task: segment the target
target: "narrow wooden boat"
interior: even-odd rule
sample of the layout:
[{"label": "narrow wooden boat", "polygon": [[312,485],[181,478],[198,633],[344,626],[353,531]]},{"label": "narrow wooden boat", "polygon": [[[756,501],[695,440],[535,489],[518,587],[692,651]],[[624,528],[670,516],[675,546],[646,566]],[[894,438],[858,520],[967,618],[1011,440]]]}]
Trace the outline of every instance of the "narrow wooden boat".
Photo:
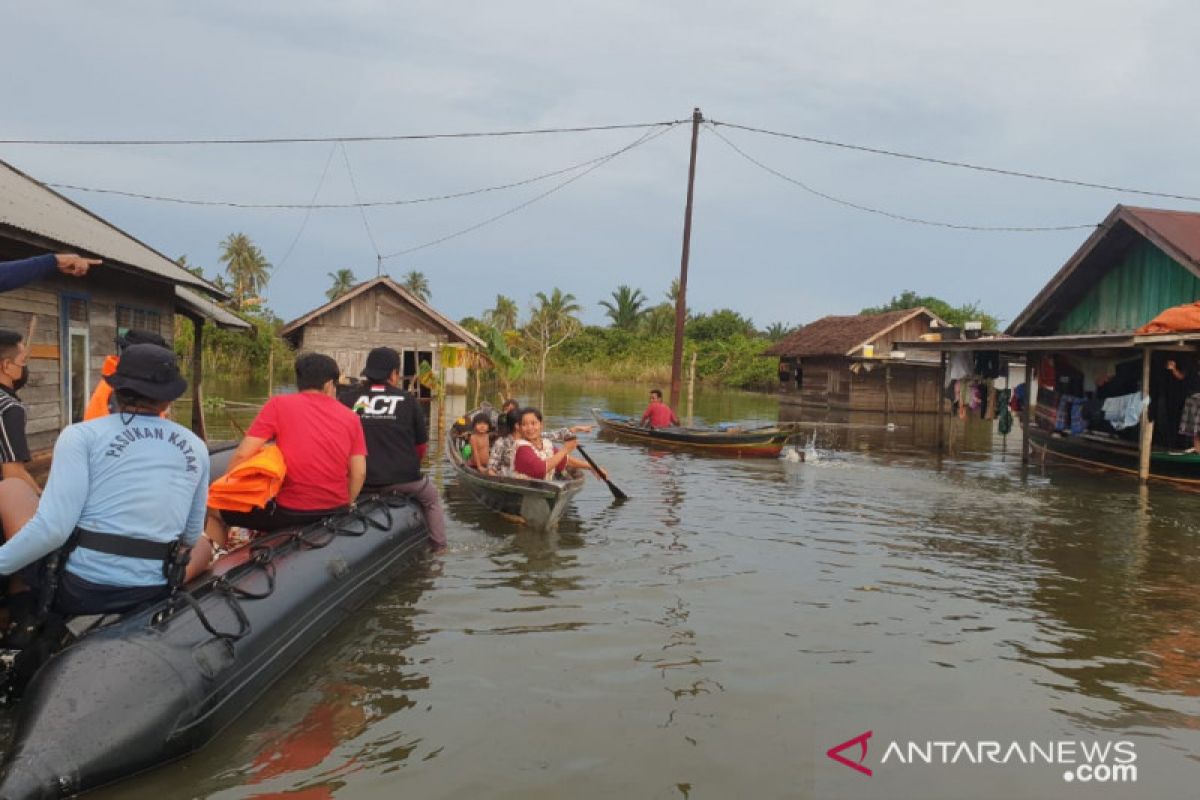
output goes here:
[{"label": "narrow wooden boat", "polygon": [[[465,463],[461,454],[462,443],[453,426],[446,432],[444,451],[459,480],[479,503],[510,520],[538,529],[548,529],[556,526],[572,499],[583,488],[584,478],[580,470],[569,470],[570,478],[566,480],[539,480],[520,477],[493,476],[482,473]],[[490,410],[490,406],[486,405],[468,412],[465,416],[469,421],[477,413]]]},{"label": "narrow wooden boat", "polygon": [[[1044,428],[1033,425],[1029,429],[1030,444],[1035,453],[1081,467],[1116,472],[1134,476],[1138,476],[1139,458],[1137,443],[1104,434],[1089,432],[1073,435],[1054,435]],[[1151,452],[1150,478],[1200,489],[1200,454],[1174,452],[1158,449]]]},{"label": "narrow wooden boat", "polygon": [[[328,633],[342,625],[371,595],[397,578],[402,568],[426,550],[428,534],[420,508],[406,497],[387,496],[362,501],[357,510],[308,526],[266,534],[223,558],[183,594],[119,617],[77,618],[67,624],[75,639],[37,671],[20,701],[16,729],[0,773],[0,799],[15,800],[72,796],[179,758],[203,746],[243,712]],[[214,474],[221,474],[227,453],[214,455]]]},{"label": "narrow wooden boat", "polygon": [[791,433],[774,426],[768,426],[749,429],[735,428],[731,429],[675,427],[653,429],[641,426],[636,418],[628,418],[593,408],[591,412],[597,423],[602,429],[618,436],[656,444],[683,448],[716,455],[734,457],[777,457]]}]

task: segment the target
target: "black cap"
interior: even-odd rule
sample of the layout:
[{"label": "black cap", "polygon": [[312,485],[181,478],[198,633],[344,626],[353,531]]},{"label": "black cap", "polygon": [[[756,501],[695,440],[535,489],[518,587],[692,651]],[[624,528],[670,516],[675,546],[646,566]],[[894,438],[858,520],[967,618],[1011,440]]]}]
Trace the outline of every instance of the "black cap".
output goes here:
[{"label": "black cap", "polygon": [[387,347],[378,347],[371,350],[368,355],[365,366],[360,374],[371,380],[386,381],[390,376],[392,372],[400,369],[401,361],[399,353],[394,349]]},{"label": "black cap", "polygon": [[167,343],[161,335],[150,331],[139,329],[129,329],[123,334],[118,334],[116,341],[119,354],[130,346],[138,344],[152,344],[167,348]]},{"label": "black cap", "polygon": [[115,373],[104,378],[114,390],[127,389],[153,400],[174,400],[183,394],[187,387],[187,382],[180,373],[175,354],[167,348],[152,344],[138,344],[127,347],[121,355]]}]

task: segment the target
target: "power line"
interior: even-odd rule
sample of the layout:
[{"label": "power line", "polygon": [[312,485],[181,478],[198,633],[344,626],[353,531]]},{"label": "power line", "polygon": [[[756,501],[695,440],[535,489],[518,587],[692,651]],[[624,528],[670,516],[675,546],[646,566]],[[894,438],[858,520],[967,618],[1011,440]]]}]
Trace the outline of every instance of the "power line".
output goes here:
[{"label": "power line", "polygon": [[[188,205],[228,207],[246,209],[276,209],[295,210],[359,208],[414,205],[456,199],[519,187],[577,170],[608,158],[608,153],[591,159],[513,182],[451,193],[424,197],[348,203],[252,203],[236,201],[194,199],[148,194],[108,188],[86,187],[73,184],[46,182],[45,185],[58,189],[122,196],[129,198]],[[341,143],[333,142],[334,149]]]},{"label": "power line", "polygon": [[1161,198],[1200,202],[1200,196],[1196,196],[1117,186],[1014,170],[979,165],[971,163],[918,155],[806,136],[775,131],[732,123],[708,120],[710,125],[720,126],[804,142],[898,158],[1026,179]]},{"label": "power line", "polygon": [[1074,230],[1096,228],[1096,224],[1084,224],[1053,226],[987,226],[958,224],[912,217],[863,205],[830,195],[814,188],[767,165],[748,154],[713,127],[709,125],[708,130],[720,139],[744,159],[776,177],[795,185],[807,192],[821,198],[840,205],[900,221],[930,226],[962,230],[998,232],[1040,232]]},{"label": "power line", "polygon": [[[367,217],[365,208],[360,205],[358,209],[371,246],[377,257],[377,265],[381,265],[382,257],[371,230]],[[360,200],[354,175],[348,156],[348,152],[344,142],[339,142],[337,146],[341,149],[351,186],[356,202]]]},{"label": "power line", "polygon": [[425,243],[393,253],[381,256],[382,260],[399,257],[440,244],[474,231],[513,214],[557,192],[582,178],[621,155],[661,136],[673,128],[679,123],[674,123],[657,131],[648,131],[628,145],[607,155],[583,171],[561,182],[550,189],[512,208],[467,227]]},{"label": "power line", "polygon": [[296,234],[276,269],[276,273],[284,266],[294,249],[307,225],[317,198],[322,188],[335,151],[338,146],[335,142],[331,147],[309,206],[306,210],[300,226]]},{"label": "power line", "polygon": [[76,146],[167,146],[190,145],[258,145],[275,144],[375,142],[506,137],[574,133],[674,126],[681,120],[655,122],[565,127],[446,133],[316,137],[224,138],[200,139],[0,139],[0,145]]}]

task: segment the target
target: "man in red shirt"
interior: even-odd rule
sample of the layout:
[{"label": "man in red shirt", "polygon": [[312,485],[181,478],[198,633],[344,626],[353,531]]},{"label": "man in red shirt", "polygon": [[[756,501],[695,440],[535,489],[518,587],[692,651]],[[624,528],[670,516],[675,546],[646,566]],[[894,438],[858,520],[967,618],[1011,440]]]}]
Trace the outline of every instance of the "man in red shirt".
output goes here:
[{"label": "man in red shirt", "polygon": [[209,509],[205,535],[211,546],[223,546],[231,524],[264,532],[304,524],[346,510],[359,494],[366,475],[366,445],[359,417],[335,399],[340,370],[336,362],[327,355],[310,353],[299,356],[295,363],[298,393],[271,397],[252,423],[230,461],[230,468],[254,455],[270,440],[274,440],[283,456],[287,471],[275,502],[267,508],[243,512]]},{"label": "man in red shirt", "polygon": [[641,419],[642,426],[648,425],[652,428],[662,428],[680,425],[679,420],[669,406],[663,402],[661,389],[651,389],[650,394],[650,402]]}]

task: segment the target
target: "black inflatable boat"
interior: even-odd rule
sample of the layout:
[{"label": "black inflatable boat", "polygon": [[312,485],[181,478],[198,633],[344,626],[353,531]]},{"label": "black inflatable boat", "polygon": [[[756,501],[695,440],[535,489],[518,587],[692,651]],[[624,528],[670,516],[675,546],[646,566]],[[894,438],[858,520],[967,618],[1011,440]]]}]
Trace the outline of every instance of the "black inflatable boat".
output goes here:
[{"label": "black inflatable boat", "polygon": [[427,532],[419,506],[402,497],[385,497],[362,502],[357,511],[311,526],[266,535],[226,557],[184,595],[85,632],[37,672],[21,699],[13,742],[4,757],[0,800],[64,797],[104,785],[181,757],[203,746],[242,712],[312,647],[426,548]]}]

